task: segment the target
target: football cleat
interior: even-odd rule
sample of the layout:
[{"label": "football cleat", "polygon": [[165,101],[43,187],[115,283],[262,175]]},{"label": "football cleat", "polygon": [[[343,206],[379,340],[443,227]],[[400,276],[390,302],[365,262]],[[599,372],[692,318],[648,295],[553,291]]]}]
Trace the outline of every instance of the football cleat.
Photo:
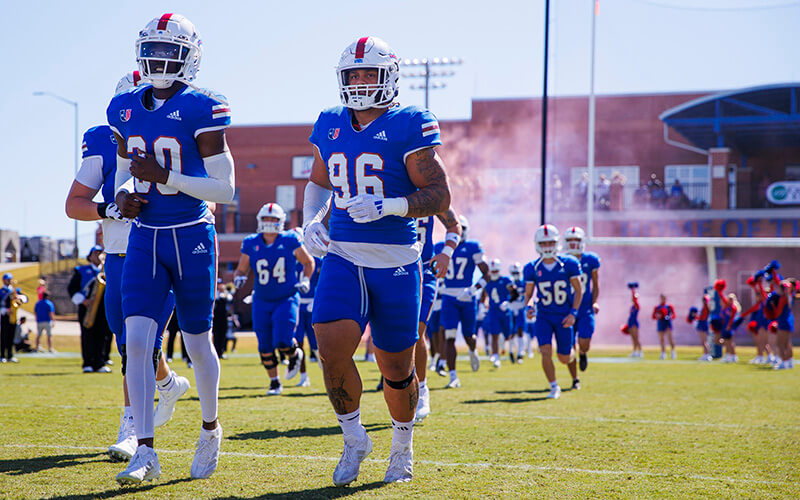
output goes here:
[{"label": "football cleat", "polygon": [[348,443],[348,439],[344,439],[344,446],[342,454],[333,474],[333,481],[336,486],[342,486],[348,484],[357,479],[359,472],[360,465],[363,461],[372,451],[372,443],[369,437],[364,430],[364,439],[360,440],[353,440],[354,442]]},{"label": "football cleat", "polygon": [[667,355],[665,351],[662,351],[659,359],[661,360],[665,360],[667,359]]},{"label": "football cleat", "polygon": [[161,470],[157,455],[153,449],[144,445],[140,445],[131,459],[126,469],[116,476],[117,482],[121,485],[137,485],[144,481],[148,481],[156,479],[160,476]]},{"label": "football cleat", "polygon": [[548,399],[557,399],[561,396],[561,391],[560,387],[557,386],[552,388],[551,389],[549,393],[546,397]]},{"label": "football cleat", "polygon": [[439,376],[443,377],[447,377],[448,373],[446,365],[446,361],[442,359],[439,359],[437,369],[436,367],[436,372]]},{"label": "football cleat", "polygon": [[135,453],[138,446],[138,441],[135,434],[135,430],[132,416],[125,418],[124,411],[120,415],[120,426],[116,443],[112,445],[108,448],[108,452],[111,459],[117,461],[129,461]]},{"label": "football cleat", "polygon": [[308,377],[307,373],[301,373],[300,379],[298,385],[297,383],[297,387],[310,387],[310,381]]},{"label": "football cleat", "polygon": [[[104,365],[96,370],[95,369],[95,373],[110,373],[113,371],[109,367]],[[16,358],[12,358],[12,362],[14,359]]]},{"label": "football cleat", "polygon": [[575,390],[580,390],[581,388],[581,384],[579,379],[574,379],[572,385],[572,389]]},{"label": "football cleat", "polygon": [[302,349],[296,348],[293,356],[289,357],[288,365],[286,371],[285,378],[290,381],[293,378],[299,373],[304,355]]},{"label": "football cleat", "polygon": [[455,379],[451,379],[449,383],[444,387],[449,389],[453,388],[460,388],[461,386],[460,380],[457,378],[453,378]]},{"label": "football cleat", "polygon": [[220,445],[222,437],[222,427],[218,425],[214,430],[201,429],[196,451],[190,472],[192,478],[197,479],[204,479],[210,477],[217,467],[218,463]]},{"label": "football cleat", "polygon": [[172,418],[177,400],[188,391],[190,387],[190,383],[188,379],[173,373],[173,384],[171,389],[167,390],[159,390],[159,398],[154,415],[154,427],[159,427],[165,424]]},{"label": "football cleat", "polygon": [[480,366],[480,361],[478,356],[476,352],[472,350],[469,351],[470,364],[472,371],[478,371],[478,370]]},{"label": "football cleat", "polygon": [[384,478],[384,483],[407,482],[412,481],[413,475],[413,451],[410,443],[405,447],[398,447],[392,446],[390,457],[390,463]]},{"label": "football cleat", "polygon": [[282,393],[282,386],[280,380],[272,380],[270,384],[270,388],[268,389],[267,394],[268,396],[279,395]]},{"label": "football cleat", "polygon": [[588,358],[586,354],[586,353],[581,352],[580,354],[579,352],[579,367],[581,371],[585,371],[587,367],[588,363]]},{"label": "football cleat", "polygon": [[671,358],[672,360],[676,360],[677,358],[677,354],[675,350],[672,350],[671,353]]}]

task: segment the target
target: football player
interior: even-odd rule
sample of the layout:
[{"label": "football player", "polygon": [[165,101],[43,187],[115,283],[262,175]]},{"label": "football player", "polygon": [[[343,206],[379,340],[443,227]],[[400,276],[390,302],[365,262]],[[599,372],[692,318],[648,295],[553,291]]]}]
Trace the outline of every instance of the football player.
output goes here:
[{"label": "football player", "polygon": [[642,358],[642,347],[639,338],[639,329],[638,314],[640,310],[640,305],[638,300],[639,296],[637,291],[639,286],[638,282],[629,282],[627,285],[631,292],[632,305],[631,305],[627,322],[621,328],[622,333],[630,335],[633,346],[633,350],[629,357],[636,358]]},{"label": "football player", "polygon": [[[597,301],[599,296],[599,269],[601,265],[600,258],[596,253],[586,251],[585,233],[582,228],[574,226],[565,231],[564,238],[566,252],[578,259],[581,265],[581,271],[580,279],[584,293],[576,322],[576,331],[579,348],[579,367],[581,371],[585,371],[588,364],[587,354],[590,349],[591,340],[595,329],[595,315],[599,309]],[[575,369],[575,362],[570,363],[570,370],[575,380],[577,380],[577,373]]]},{"label": "football player", "polygon": [[[512,333],[517,339],[517,348],[516,363],[522,363],[524,358],[524,353],[527,348],[530,337],[525,328],[525,314],[523,301],[524,297],[525,284],[522,278],[522,265],[518,262],[514,262],[509,269],[510,274],[515,290],[516,299],[512,300],[510,305],[510,309],[512,313]],[[513,353],[513,344],[510,349]]]},{"label": "football player", "polygon": [[427,324],[431,317],[433,305],[438,293],[438,283],[446,275],[452,255],[461,238],[461,227],[458,221],[458,217],[451,208],[436,216],[446,228],[445,242],[440,248],[440,253],[434,255],[433,232],[433,216],[417,219],[417,233],[418,241],[423,244],[421,255],[423,266],[421,304],[418,331],[419,338],[415,350],[415,368],[419,384],[419,400],[415,416],[416,421],[421,421],[430,414],[430,393],[427,383],[427,351],[426,336]]},{"label": "football player", "polygon": [[[558,360],[567,366],[574,358],[574,336],[573,325],[575,324],[583,294],[580,276],[580,263],[570,255],[558,255],[559,232],[554,225],[547,224],[539,227],[534,235],[536,251],[540,254],[539,258],[525,265],[522,273],[526,283],[524,305],[528,304],[536,290],[536,314],[535,331],[542,359],[542,367],[551,388],[547,398],[556,399],[560,397],[561,391],[556,379],[555,368],[552,359],[552,337],[556,338]],[[533,311],[529,309],[527,313],[529,318],[533,316]]]},{"label": "football player", "polygon": [[[441,144],[437,118],[427,110],[397,105],[399,59],[385,42],[375,37],[362,37],[343,50],[336,72],[342,106],[323,111],[315,123],[310,139],[315,148],[315,156],[304,198],[304,242],[313,255],[324,256],[312,317],[321,355],[327,392],[343,432],[344,450],[333,474],[334,485],[348,484],[357,478],[361,461],[372,451],[372,444],[360,420],[361,381],[353,358],[366,324],[370,324],[378,367],[385,379],[384,396],[392,418],[393,432],[389,466],[384,479],[385,483],[409,481],[413,475],[412,434],[419,389],[414,367],[415,346],[418,339],[421,282],[420,249],[414,219],[442,213],[450,207],[450,192],[444,165],[434,148]],[[330,232],[321,221],[330,209]]]},{"label": "football player", "polygon": [[657,321],[657,330],[659,337],[661,348],[661,352],[660,359],[663,360],[667,359],[665,343],[665,336],[668,338],[671,350],[671,358],[676,360],[676,354],[672,331],[672,320],[675,316],[675,312],[673,306],[667,303],[667,299],[665,295],[661,294],[659,299],[659,303],[654,309],[651,317]]},{"label": "football player", "polygon": [[[512,281],[508,276],[501,276],[502,266],[500,259],[492,259],[489,264],[489,272],[490,278],[483,291],[481,303],[488,298],[488,308],[487,313],[488,323],[487,328],[491,338],[491,354],[490,358],[495,368],[500,368],[499,339],[501,333],[505,340],[511,336],[513,318],[510,306],[512,299],[512,293],[517,293]],[[512,363],[516,363],[512,352],[511,357]]]},{"label": "football player", "polygon": [[171,287],[175,294],[179,322],[187,351],[192,360],[202,414],[202,426],[191,470],[191,478],[208,478],[217,468],[222,431],[218,421],[219,360],[211,341],[212,306],[215,293],[217,245],[214,218],[206,202],[229,203],[235,193],[233,159],[227,147],[224,130],[230,125],[230,110],[224,98],[207,91],[198,90],[189,83],[198,71],[202,53],[201,39],[191,21],[177,14],[165,14],[150,21],[140,33],[135,45],[140,74],[147,83],[114,97],[107,110],[107,117],[118,144],[117,163],[118,192],[115,201],[124,217],[138,217],[138,223],[131,228],[122,275],[122,287],[128,361],[128,387],[139,446],[128,467],[116,477],[120,484],[136,484],[159,477],[160,465],[153,449],[153,413],[146,410],[154,392],[154,373],[148,361],[157,333],[160,314]]},{"label": "football player", "polygon": [[[81,166],[72,185],[66,201],[66,212],[69,217],[79,220],[101,220],[106,256],[104,264],[105,282],[105,313],[110,329],[114,332],[118,351],[122,359],[124,407],[121,412],[117,441],[108,448],[109,454],[113,460],[130,460],[138,446],[134,428],[132,410],[127,389],[127,375],[126,335],[122,313],[122,268],[127,247],[130,221],[124,220],[114,200],[117,144],[113,133],[107,125],[90,128],[83,137]],[[178,375],[170,369],[164,356],[160,355],[163,333],[174,307],[174,294],[170,291],[165,301],[158,322],[157,334],[153,347],[153,356],[158,362],[155,380],[159,395],[159,400],[154,417],[154,428],[163,425],[172,417],[176,402],[191,387],[187,378]],[[138,70],[124,75],[116,86],[115,95],[135,87],[141,80]],[[104,201],[96,203],[92,201],[99,191]]]},{"label": "football player", "polygon": [[[291,230],[284,231],[285,211],[277,203],[266,203],[257,214],[258,232],[246,237],[242,243],[240,258],[234,276],[234,284],[238,288],[245,284],[251,269],[255,276],[252,310],[253,328],[256,334],[261,362],[270,377],[270,386],[266,395],[279,395],[283,391],[278,372],[278,361],[275,355],[276,348],[289,359],[285,376],[288,381],[299,373],[304,354],[294,337],[298,316],[299,292],[309,292],[310,280],[314,270],[314,261],[303,246],[297,233]],[[295,271],[299,262],[303,267],[303,273],[300,278]]]}]

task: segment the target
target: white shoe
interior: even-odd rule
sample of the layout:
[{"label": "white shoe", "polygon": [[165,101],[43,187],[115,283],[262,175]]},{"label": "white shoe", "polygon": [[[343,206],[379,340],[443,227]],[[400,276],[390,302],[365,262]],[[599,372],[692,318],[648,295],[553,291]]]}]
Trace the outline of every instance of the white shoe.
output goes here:
[{"label": "white shoe", "polygon": [[470,363],[472,371],[478,371],[480,365],[480,361],[478,356],[476,352],[474,351],[469,351]]},{"label": "white shoe", "polygon": [[672,350],[671,353],[671,358],[672,360],[676,360],[677,358],[677,354],[675,350]]},{"label": "white shoe", "polygon": [[121,485],[137,485],[144,481],[148,481],[156,479],[160,476],[161,470],[157,455],[152,448],[142,445],[137,448],[126,469],[116,476],[117,482]]},{"label": "white shoe", "polygon": [[368,362],[375,363],[376,361],[375,355],[372,353],[369,354],[365,356],[365,361]]},{"label": "white shoe", "polygon": [[135,430],[132,416],[126,419],[123,411],[120,417],[120,425],[118,433],[117,442],[108,448],[109,455],[112,460],[121,461],[129,461],[136,452],[138,445],[138,441],[135,434]]},{"label": "white shoe", "polygon": [[635,358],[639,357],[637,351],[632,351],[629,355],[628,357]]},{"label": "white shoe", "polygon": [[197,479],[204,479],[210,477],[217,468],[222,434],[222,427],[218,425],[214,430],[201,429],[196,451],[190,472],[192,478]]},{"label": "white shoe", "polygon": [[490,358],[495,368],[499,368],[501,364],[499,357],[500,356],[496,354],[492,354]]},{"label": "white shoe", "polygon": [[557,399],[559,398],[561,394],[561,390],[559,386],[555,386],[557,387],[552,388],[546,398],[549,399]]},{"label": "white shoe", "polygon": [[750,364],[760,365],[764,363],[764,358],[761,356],[757,356],[749,361],[749,365]]},{"label": "white shoe", "polygon": [[10,362],[13,363],[19,363],[19,359],[14,356],[13,356],[7,360]]},{"label": "white shoe", "polygon": [[665,351],[662,351],[662,352],[659,359],[661,360],[665,360],[667,359],[667,355]]},{"label": "white shoe", "polygon": [[705,354],[698,358],[699,361],[707,362],[711,362],[712,360],[712,358],[710,354]]},{"label": "white shoe", "polygon": [[738,355],[734,355],[736,354],[732,355],[731,354],[730,361],[732,363],[738,363],[739,360]]},{"label": "white shoe", "polygon": [[415,420],[418,422],[423,420],[429,415],[431,411],[430,406],[430,389],[426,386],[425,388],[420,390],[418,403],[415,414]]},{"label": "white shoe", "polygon": [[310,381],[308,377],[307,373],[302,373],[300,377],[299,384],[298,382],[297,387],[310,387]]},{"label": "white shoe", "polygon": [[428,369],[431,371],[435,371],[436,369],[439,358],[439,354],[437,353],[431,358],[431,361],[430,365]]},{"label": "white shoe", "polygon": [[268,397],[269,396],[280,395],[282,392],[282,385],[279,380],[275,380],[277,381],[272,381],[270,387],[267,392]]},{"label": "white shoe", "polygon": [[446,388],[460,388],[461,386],[460,380],[457,378],[453,378],[455,379],[451,379],[449,383],[444,387]]},{"label": "white shoe", "polygon": [[167,390],[160,390],[158,403],[154,413],[154,427],[159,427],[165,424],[172,418],[177,400],[188,391],[190,387],[190,383],[188,379],[173,373],[173,384],[171,389]]},{"label": "white shoe", "polygon": [[401,448],[392,447],[390,458],[390,463],[384,479],[384,483],[407,482],[412,481],[413,475],[413,451],[410,443],[407,447]]},{"label": "white shoe", "polygon": [[[82,370],[84,374],[85,373],[90,373],[94,372],[94,369],[90,366],[84,366]],[[5,362],[5,359],[3,359],[3,362]]]},{"label": "white shoe", "polygon": [[302,349],[296,348],[294,359],[290,358],[286,371],[285,378],[287,381],[293,378],[299,373],[304,355]]},{"label": "white shoe", "polygon": [[372,452],[372,442],[364,429],[365,435],[365,439],[350,444],[345,438],[343,451],[340,459],[333,473],[333,481],[336,486],[343,486],[357,479],[359,472],[360,464]]}]

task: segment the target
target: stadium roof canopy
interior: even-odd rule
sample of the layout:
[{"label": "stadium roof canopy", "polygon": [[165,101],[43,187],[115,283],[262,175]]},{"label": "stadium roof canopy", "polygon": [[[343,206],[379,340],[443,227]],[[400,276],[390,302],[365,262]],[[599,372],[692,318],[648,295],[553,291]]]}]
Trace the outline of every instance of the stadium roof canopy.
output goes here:
[{"label": "stadium roof canopy", "polygon": [[800,147],[800,83],[754,87],[735,91],[728,91],[696,99],[665,111],[658,117],[666,125],[679,132],[695,146],[705,150],[716,147],[728,147],[744,154],[750,154],[767,149]]}]

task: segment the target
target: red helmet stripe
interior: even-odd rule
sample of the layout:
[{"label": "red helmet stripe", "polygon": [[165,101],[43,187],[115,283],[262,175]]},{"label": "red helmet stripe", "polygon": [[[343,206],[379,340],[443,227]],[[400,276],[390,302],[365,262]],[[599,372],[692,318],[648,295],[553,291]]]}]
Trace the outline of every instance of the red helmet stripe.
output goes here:
[{"label": "red helmet stripe", "polygon": [[548,229],[546,224],[544,227],[544,232],[545,236],[548,236]]},{"label": "red helmet stripe", "polygon": [[369,38],[370,37],[363,37],[358,40],[356,47],[355,58],[359,59],[364,57],[365,50],[365,46]]},{"label": "red helmet stripe", "polygon": [[162,15],[158,23],[157,29],[160,30],[166,30],[167,26],[167,24],[173,14],[171,13],[167,13]]},{"label": "red helmet stripe", "polygon": [[136,69],[133,73],[133,80],[134,86],[137,86],[141,79],[140,72],[137,70]]}]

